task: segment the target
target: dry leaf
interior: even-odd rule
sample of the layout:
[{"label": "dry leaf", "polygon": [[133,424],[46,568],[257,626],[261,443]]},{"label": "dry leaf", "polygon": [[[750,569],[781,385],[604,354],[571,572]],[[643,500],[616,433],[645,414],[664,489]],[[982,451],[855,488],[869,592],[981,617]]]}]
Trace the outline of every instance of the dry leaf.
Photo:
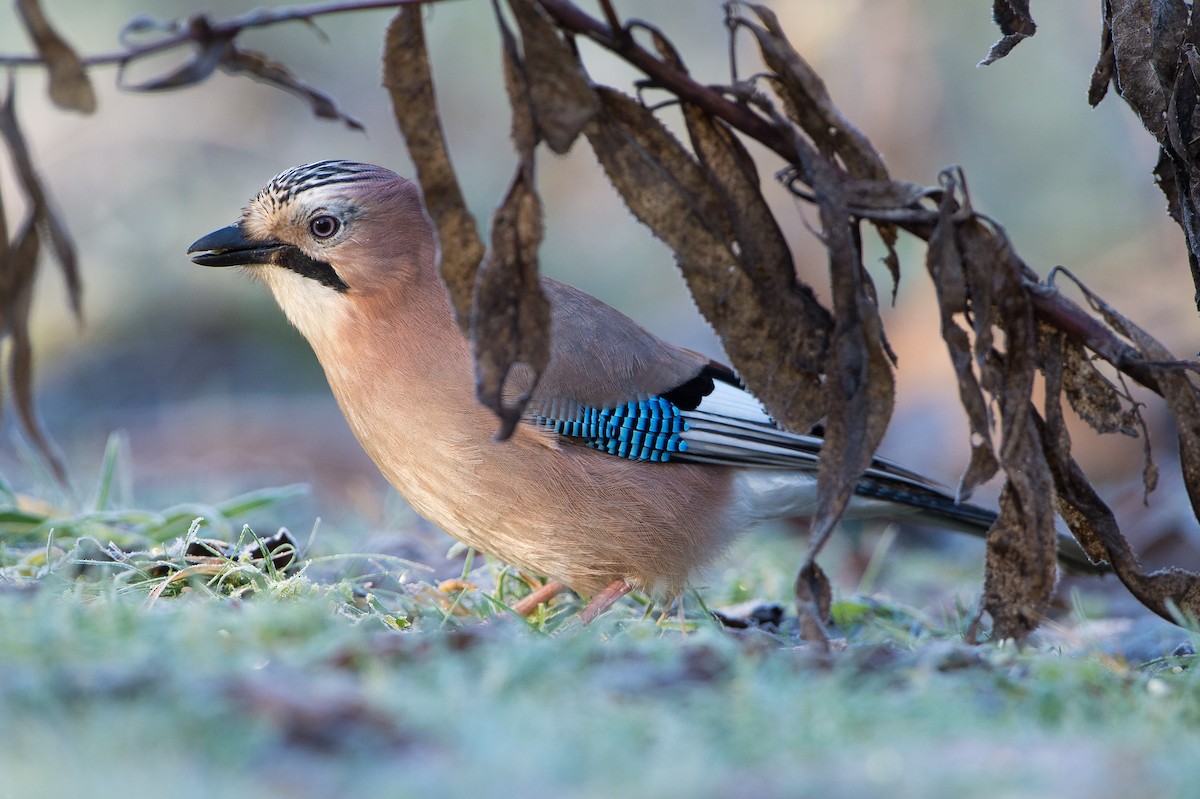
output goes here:
[{"label": "dry leaf", "polygon": [[469,333],[477,270],[484,254],[484,247],[473,217],[468,210],[450,160],[438,113],[419,6],[407,6],[401,9],[388,27],[385,46],[383,83],[390,95],[394,113],[417,171],[427,211],[433,222],[438,245],[440,273],[447,286],[460,328]]},{"label": "dry leaf", "polygon": [[1164,121],[1167,108],[1167,96],[1155,65],[1158,49],[1155,45],[1155,5],[1141,0],[1107,0],[1111,9],[1110,22],[1116,74],[1116,85],[1121,96],[1138,115],[1143,125],[1161,142],[1165,139]]},{"label": "dry leaf", "polygon": [[28,326],[33,287],[36,277],[42,238],[38,231],[44,231],[60,262],[72,307],[78,317],[80,313],[81,288],[72,244],[57,212],[52,206],[33,164],[15,113],[15,90],[10,76],[7,94],[0,106],[0,133],[6,144],[29,208],[29,212],[11,243],[0,240],[0,340],[8,340],[8,390],[11,394],[23,432],[42,456],[59,482],[67,486],[67,475],[62,458],[45,432],[37,416],[33,398],[33,358]]},{"label": "dry leaf", "polygon": [[26,29],[47,69],[49,81],[49,95],[54,104],[60,108],[91,114],[96,110],[96,100],[94,91],[81,60],[72,47],[51,26],[37,0],[17,0],[16,5]]},{"label": "dry leaf", "polygon": [[993,18],[1004,36],[993,45],[988,54],[978,65],[986,66],[1007,55],[1016,45],[1036,32],[1036,25],[1030,13],[1029,0],[993,0]]},{"label": "dry leaf", "polygon": [[522,51],[521,63],[528,83],[531,108],[540,134],[554,152],[564,154],[598,110],[599,105],[574,51],[563,39],[544,11],[531,0],[508,0],[521,33]]},{"label": "dry leaf", "polygon": [[[492,243],[477,277],[471,333],[474,349],[477,397],[500,417],[501,425],[496,437],[500,441],[512,435],[536,386],[538,376],[550,361],[550,307],[539,280],[537,254],[542,237],[542,207],[532,182],[532,163],[526,162],[519,165],[507,195],[492,217]],[[519,396],[506,403],[503,391],[511,370],[519,362],[532,370],[532,384]],[[528,381],[529,374],[520,375],[521,381]]]},{"label": "dry leaf", "polygon": [[356,130],[366,130],[361,122],[341,110],[330,96],[312,87],[291,73],[287,68],[259,53],[240,50],[231,45],[225,52],[220,62],[221,69],[230,74],[247,74],[264,83],[282,89],[307,101],[316,117],[342,121],[346,126]]},{"label": "dry leaf", "polygon": [[813,151],[806,166],[817,196],[824,241],[829,254],[835,322],[825,372],[826,418],[817,485],[818,510],[813,519],[811,561],[841,517],[860,477],[869,465],[888,426],[894,405],[894,381],[871,281],[861,261],[861,249],[832,165]]},{"label": "dry leaf", "polygon": [[1107,93],[1108,87],[1114,77],[1116,66],[1111,26],[1111,10],[1108,0],[1101,0],[1104,11],[1100,45],[1100,53],[1089,84],[1088,99],[1089,104],[1094,107],[1099,104]]},{"label": "dry leaf", "polygon": [[797,387],[811,384],[823,364],[824,346],[832,326],[828,312],[817,302],[810,289],[794,279],[777,290],[757,283],[740,268],[736,240],[721,197],[709,183],[705,172],[653,114],[633,99],[611,89],[597,89],[603,108],[585,131],[603,169],[634,215],[675,251],[678,264],[703,315],[716,329],[741,377],[780,423],[792,429],[807,430],[822,416],[822,405],[813,402],[812,392],[797,391]]},{"label": "dry leaf", "polygon": [[[118,85],[123,89],[136,92],[153,92],[173,90],[197,84],[207,79],[219,68],[231,75],[244,74],[306,100],[317,118],[339,120],[352,129],[365,130],[361,122],[342,111],[332,97],[301,80],[283,65],[258,52],[238,49],[234,42],[240,29],[222,32],[214,29],[202,14],[188,19],[187,30],[197,48],[186,61],[161,75],[137,82],[127,82],[125,77],[130,61],[121,62],[118,69]],[[132,36],[150,31],[170,35],[177,35],[181,26],[174,22],[164,22],[144,15],[132,19],[122,31],[121,38],[127,45]]]},{"label": "dry leaf", "polygon": [[764,61],[777,77],[781,95],[790,116],[810,136],[820,152],[827,156],[837,155],[853,177],[886,180],[888,173],[878,152],[868,138],[851,123],[832,102],[824,82],[788,41],[773,11],[762,5],[750,5],[763,24],[758,25],[746,19],[736,19],[736,24],[749,30],[757,39]]},{"label": "dry leaf", "polygon": [[[957,376],[960,401],[967,414],[970,431],[971,456],[967,467],[960,479],[957,495],[962,500],[968,499],[975,487],[992,478],[999,468],[992,439],[991,417],[974,369],[970,337],[954,318],[968,310],[967,278],[962,255],[956,240],[955,213],[958,207],[954,191],[946,190],[939,205],[938,221],[928,240],[926,262],[937,293],[941,319],[941,331]],[[988,298],[986,294],[975,299],[974,306],[978,311]]]}]

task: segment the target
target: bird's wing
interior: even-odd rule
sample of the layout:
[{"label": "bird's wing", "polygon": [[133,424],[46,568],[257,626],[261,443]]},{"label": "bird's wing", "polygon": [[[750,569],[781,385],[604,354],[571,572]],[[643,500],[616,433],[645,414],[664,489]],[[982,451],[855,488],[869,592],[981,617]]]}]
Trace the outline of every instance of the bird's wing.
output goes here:
[{"label": "bird's wing", "polygon": [[[664,342],[621,313],[578,289],[545,277],[542,282],[551,302],[553,356],[532,394],[529,410],[531,424],[557,434],[561,439],[634,460],[696,462],[736,466],[816,471],[822,440],[819,436],[792,433],[777,426],[757,399],[743,388],[734,371],[701,355]],[[880,481],[941,490],[939,486],[891,461],[876,459],[865,476]],[[509,389],[515,393],[528,390],[528,382],[510,381]]]},{"label": "bird's wing", "polygon": [[[812,493],[823,440],[820,436],[794,433],[778,427],[757,399],[744,389],[734,371],[701,355],[662,341],[617,311],[573,287],[543,278],[553,309],[553,352],[550,364],[531,393],[528,422],[564,441],[636,461],[706,463],[755,470],[749,473],[771,479],[771,470],[790,478],[799,493]],[[889,507],[906,506],[934,524],[983,536],[996,518],[995,511],[956,500],[952,491],[890,460],[875,457],[854,488],[857,496],[878,501]],[[1073,538],[1058,534],[1059,560],[1073,570],[1100,574],[1108,566],[1092,564]],[[531,376],[527,373],[509,381],[510,391],[530,392]]]}]

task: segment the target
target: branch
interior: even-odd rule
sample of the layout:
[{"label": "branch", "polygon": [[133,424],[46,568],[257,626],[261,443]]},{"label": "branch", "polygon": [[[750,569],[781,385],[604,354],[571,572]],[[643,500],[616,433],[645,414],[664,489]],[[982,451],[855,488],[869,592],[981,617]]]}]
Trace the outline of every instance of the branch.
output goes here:
[{"label": "branch", "polygon": [[684,71],[660,59],[639,45],[623,31],[616,32],[607,24],[584,13],[567,0],[539,0],[540,5],[554,18],[562,28],[583,35],[637,67],[654,80],[656,84],[724,121],[763,144],[789,163],[796,163],[799,157],[792,142],[782,135],[769,120],[751,111],[748,106],[730,100],[717,90],[699,83]]},{"label": "branch", "polygon": [[[396,8],[401,6],[426,4],[437,0],[347,0],[343,2],[318,3],[314,5],[273,9],[259,9],[222,21],[208,21],[204,15],[195,15],[179,30],[157,41],[119,51],[96,54],[80,58],[83,67],[119,65],[189,43],[203,44],[206,37],[230,38],[249,28],[262,27],[290,21],[309,21],[315,17],[347,12]],[[38,55],[0,55],[0,65],[11,67],[43,66],[45,61]]]}]

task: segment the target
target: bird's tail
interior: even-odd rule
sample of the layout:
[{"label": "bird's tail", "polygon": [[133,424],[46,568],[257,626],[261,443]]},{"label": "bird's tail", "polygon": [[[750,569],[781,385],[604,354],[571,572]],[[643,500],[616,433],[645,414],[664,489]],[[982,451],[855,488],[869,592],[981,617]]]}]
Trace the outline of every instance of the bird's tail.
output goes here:
[{"label": "bird's tail", "polygon": [[[923,517],[932,525],[984,538],[998,516],[997,512],[971,503],[959,502],[937,490],[864,476],[856,486],[856,494],[862,497],[908,506],[918,511],[909,519],[920,521]],[[1057,531],[1057,559],[1064,569],[1072,573],[1103,574],[1112,571],[1108,563],[1093,563],[1076,540],[1065,532]]]}]

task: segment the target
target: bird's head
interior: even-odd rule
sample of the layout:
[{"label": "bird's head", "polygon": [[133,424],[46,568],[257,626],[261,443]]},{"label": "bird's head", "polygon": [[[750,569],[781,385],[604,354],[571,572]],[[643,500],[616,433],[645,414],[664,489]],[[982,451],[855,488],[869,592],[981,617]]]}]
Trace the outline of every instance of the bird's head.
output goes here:
[{"label": "bird's head", "polygon": [[197,240],[187,250],[192,262],[207,266],[244,266],[267,283],[288,317],[308,335],[303,317],[338,307],[340,298],[365,297],[408,284],[433,262],[433,240],[416,185],[383,167],[335,159],[296,167],[275,176],[244,209],[240,220]]}]

